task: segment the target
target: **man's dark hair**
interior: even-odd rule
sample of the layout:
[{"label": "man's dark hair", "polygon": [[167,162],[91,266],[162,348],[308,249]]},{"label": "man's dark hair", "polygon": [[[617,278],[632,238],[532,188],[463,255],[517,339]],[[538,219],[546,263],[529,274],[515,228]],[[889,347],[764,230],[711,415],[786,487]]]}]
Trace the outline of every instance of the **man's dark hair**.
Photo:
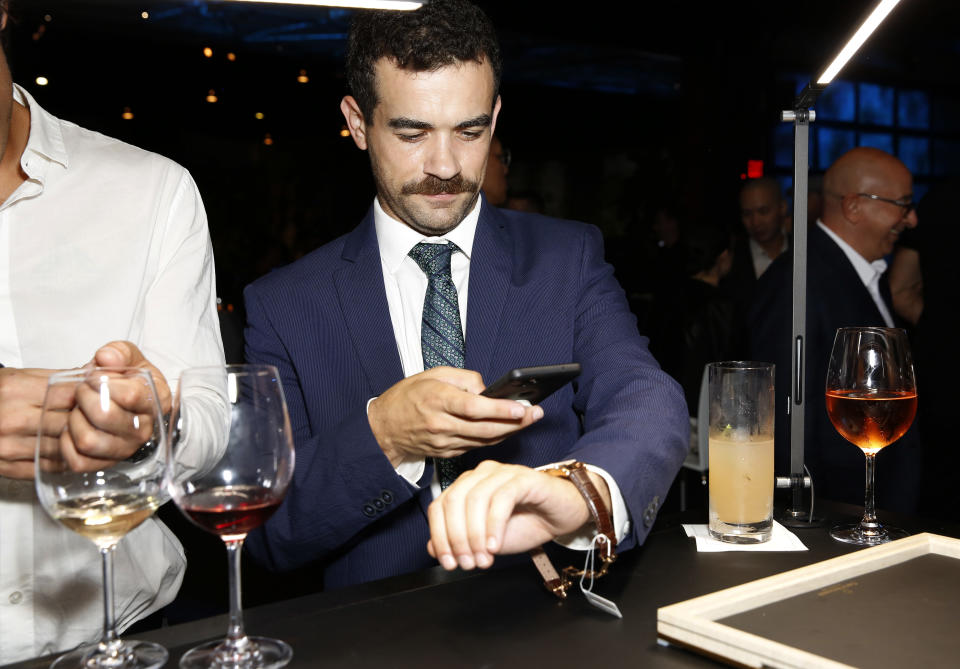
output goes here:
[{"label": "man's dark hair", "polygon": [[492,23],[482,10],[465,0],[430,0],[416,11],[359,11],[353,21],[349,37],[346,62],[346,72],[350,94],[356,99],[366,123],[372,123],[374,108],[378,102],[374,66],[382,58],[386,58],[400,68],[415,72],[434,71],[466,61],[488,62],[493,70],[494,88],[491,109],[498,94],[502,68],[499,44]]}]

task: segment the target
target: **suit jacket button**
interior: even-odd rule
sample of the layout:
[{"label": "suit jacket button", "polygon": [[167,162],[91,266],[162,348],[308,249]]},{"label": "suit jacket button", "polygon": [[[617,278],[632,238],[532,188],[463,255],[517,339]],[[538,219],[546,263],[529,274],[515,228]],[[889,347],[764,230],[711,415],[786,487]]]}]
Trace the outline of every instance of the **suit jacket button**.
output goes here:
[{"label": "suit jacket button", "polygon": [[652,525],[656,518],[656,516],[659,506],[659,496],[655,496],[648,506],[646,508],[643,514],[643,518],[644,526],[648,528]]},{"label": "suit jacket button", "polygon": [[386,505],[384,504],[383,500],[379,498],[376,498],[371,501],[373,505],[377,511],[383,511]]},{"label": "suit jacket button", "polygon": [[381,493],[381,500],[386,504],[391,504],[394,500],[392,493],[388,490],[382,490]]},{"label": "suit jacket button", "polygon": [[362,508],[362,512],[368,517],[373,517],[376,515],[376,511],[371,504],[367,503]]}]

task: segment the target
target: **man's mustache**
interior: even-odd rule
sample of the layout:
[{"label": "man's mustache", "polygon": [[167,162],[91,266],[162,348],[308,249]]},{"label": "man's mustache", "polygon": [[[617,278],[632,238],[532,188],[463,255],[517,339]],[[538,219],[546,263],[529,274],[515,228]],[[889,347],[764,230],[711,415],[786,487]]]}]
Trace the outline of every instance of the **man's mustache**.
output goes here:
[{"label": "man's mustache", "polygon": [[404,185],[401,190],[402,195],[427,195],[456,194],[466,192],[475,193],[478,186],[477,182],[469,180],[459,174],[453,178],[445,180],[431,175],[418,182]]}]

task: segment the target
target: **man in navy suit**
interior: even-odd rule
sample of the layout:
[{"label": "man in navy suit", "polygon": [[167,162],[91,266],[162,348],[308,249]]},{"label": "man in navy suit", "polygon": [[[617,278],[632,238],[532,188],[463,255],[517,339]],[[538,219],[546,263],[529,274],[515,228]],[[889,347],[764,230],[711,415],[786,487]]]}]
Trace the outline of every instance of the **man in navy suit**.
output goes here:
[{"label": "man in navy suit", "polygon": [[[805,460],[812,473],[816,495],[860,505],[864,498],[864,465],[861,451],[838,434],[826,413],[824,397],[827,367],[837,328],[851,326],[895,326],[886,274],[887,261],[902,230],[918,225],[912,201],[912,176],[902,162],[881,150],[862,147],[851,150],[836,160],[824,176],[823,218],[808,230],[805,423]],[[792,254],[783,254],[761,277],[751,312],[751,344],[753,358],[776,363],[777,404],[776,439],[777,471],[789,471],[790,422],[786,407],[791,385],[792,281]],[[878,507],[908,512],[916,510],[921,456],[918,431],[915,427],[881,454],[878,466],[876,496]]]},{"label": "man in navy suit", "polygon": [[[522,552],[561,536],[568,547],[587,548],[595,533],[585,500],[571,482],[544,474],[534,468],[569,460],[583,461],[612,518],[621,550],[643,541],[686,451],[687,413],[681,389],[654,362],[603,253],[600,231],[582,224],[494,209],[479,194],[499,107],[500,56],[492,25],[480,10],[463,0],[434,0],[413,13],[359,13],[351,31],[347,63],[350,92],[340,106],[356,145],[369,154],[378,194],[369,213],[357,229],[246,288],[248,360],[277,365],[282,376],[297,447],[296,475],[282,507],[248,543],[256,556],[279,570],[319,562],[328,589],[442,564],[446,569],[488,568],[497,556]],[[430,284],[422,268],[409,254],[422,243],[451,243],[450,278],[456,289],[447,315],[464,333],[463,369],[446,365],[427,369],[421,346]],[[582,374],[536,407],[479,395],[484,387],[512,367],[581,362]],[[436,470],[456,457],[463,474],[442,492]]]}]

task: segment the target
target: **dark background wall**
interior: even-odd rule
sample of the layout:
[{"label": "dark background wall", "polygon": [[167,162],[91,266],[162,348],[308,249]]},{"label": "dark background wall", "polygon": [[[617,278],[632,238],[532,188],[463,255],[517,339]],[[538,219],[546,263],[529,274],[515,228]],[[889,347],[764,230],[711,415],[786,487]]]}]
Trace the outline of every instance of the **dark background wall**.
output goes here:
[{"label": "dark background wall", "polygon": [[[15,78],[54,114],[174,158],[193,172],[206,202],[217,256],[220,294],[237,304],[244,283],[351,228],[369,206],[373,190],[365,155],[343,136],[338,103],[344,92],[341,63],[351,11],[224,2],[96,0],[15,0],[8,54]],[[748,159],[764,160],[767,173],[788,176],[790,128],[778,122],[779,111],[789,106],[798,85],[819,73],[873,2],[862,0],[790,2],[752,0],[733,3],[601,3],[575,9],[565,3],[480,2],[496,23],[505,49],[504,108],[498,130],[513,155],[511,189],[539,191],[549,213],[594,222],[626,251],[647,237],[652,209],[665,202],[674,202],[685,219],[737,224],[736,195]],[[921,91],[931,116],[941,120],[908,132],[928,140],[928,161],[921,187],[958,168],[959,4],[945,0],[905,0],[842,75],[855,92],[860,81],[894,91]],[[835,119],[832,129],[847,131],[835,148],[813,136],[813,152],[825,146],[822,162],[870,129],[855,116]],[[882,129],[899,148],[898,128]],[[310,81],[296,81],[302,69]],[[212,89],[218,102],[205,101]],[[134,118],[121,118],[128,107]]]}]

